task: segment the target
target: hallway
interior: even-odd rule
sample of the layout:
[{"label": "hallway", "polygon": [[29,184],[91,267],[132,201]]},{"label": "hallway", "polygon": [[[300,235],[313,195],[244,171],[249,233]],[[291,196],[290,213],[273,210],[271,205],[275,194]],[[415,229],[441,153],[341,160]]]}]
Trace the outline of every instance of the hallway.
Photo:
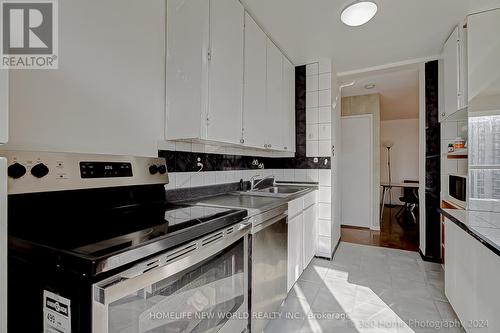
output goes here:
[{"label": "hallway", "polygon": [[393,208],[386,206],[384,210],[384,217],[382,222],[380,231],[375,231],[363,228],[355,228],[346,226],[342,226],[341,233],[341,240],[345,242],[357,244],[377,246],[417,252],[419,248],[418,208],[414,210],[418,222],[415,224],[409,221],[404,221],[398,222],[395,216],[402,206],[397,206]]},{"label": "hallway", "polygon": [[269,333],[295,332],[306,333],[360,333],[391,332],[406,333],[435,332],[450,333],[463,332],[462,328],[457,328],[458,321],[444,294],[444,273],[440,265],[422,261],[418,253],[385,248],[360,245],[341,242],[333,261],[314,259],[294,286],[285,302],[281,312],[281,319],[272,320],[264,332]]}]

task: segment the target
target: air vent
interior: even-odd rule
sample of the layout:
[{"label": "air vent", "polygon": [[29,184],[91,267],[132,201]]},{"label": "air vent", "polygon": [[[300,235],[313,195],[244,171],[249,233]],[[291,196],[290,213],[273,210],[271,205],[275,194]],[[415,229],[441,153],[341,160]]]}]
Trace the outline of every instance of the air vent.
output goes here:
[{"label": "air vent", "polygon": [[234,228],[232,226],[230,229],[229,227],[226,231],[227,236],[228,235],[234,232]]},{"label": "air vent", "polygon": [[174,252],[168,254],[166,258],[166,263],[169,263],[180,258],[185,256],[194,251],[198,248],[196,243],[193,243],[181,248]]},{"label": "air vent", "polygon": [[159,267],[159,265],[154,265],[156,266],[153,266],[143,271],[143,275],[144,274],[154,269]]},{"label": "air vent", "polygon": [[211,244],[215,242],[224,237],[224,233],[223,232],[219,232],[219,233],[214,234],[209,237],[205,238],[202,242],[202,246],[210,245]]},{"label": "air vent", "polygon": [[149,267],[153,265],[157,264],[161,261],[158,259],[155,260],[146,264],[147,267]]}]

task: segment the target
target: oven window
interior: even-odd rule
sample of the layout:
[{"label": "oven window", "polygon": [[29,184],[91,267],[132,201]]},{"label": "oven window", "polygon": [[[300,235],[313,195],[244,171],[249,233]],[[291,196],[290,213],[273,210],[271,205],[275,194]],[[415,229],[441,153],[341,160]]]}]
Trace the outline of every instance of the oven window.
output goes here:
[{"label": "oven window", "polygon": [[244,311],[243,307],[245,298],[244,277],[244,244],[242,239],[233,245],[214,256],[179,273],[153,284],[109,305],[109,333],[135,333],[150,332],[160,333],[182,332],[216,332],[229,321],[236,312]]}]

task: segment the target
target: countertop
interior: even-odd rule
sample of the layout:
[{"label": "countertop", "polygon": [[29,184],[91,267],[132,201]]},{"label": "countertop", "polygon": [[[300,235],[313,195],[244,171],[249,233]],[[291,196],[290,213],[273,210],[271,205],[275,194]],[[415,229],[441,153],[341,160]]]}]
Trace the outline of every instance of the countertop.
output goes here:
[{"label": "countertop", "polygon": [[305,188],[304,190],[295,194],[283,198],[263,196],[256,196],[241,194],[237,192],[233,192],[200,199],[188,202],[192,204],[240,209],[246,209],[248,212],[248,217],[254,216],[281,206],[293,200],[301,197],[313,191],[318,190],[318,185],[302,184],[300,186]]},{"label": "countertop", "polygon": [[468,233],[496,254],[500,256],[500,213],[475,211],[454,209],[441,209],[441,213],[448,219],[456,224],[462,229]]}]

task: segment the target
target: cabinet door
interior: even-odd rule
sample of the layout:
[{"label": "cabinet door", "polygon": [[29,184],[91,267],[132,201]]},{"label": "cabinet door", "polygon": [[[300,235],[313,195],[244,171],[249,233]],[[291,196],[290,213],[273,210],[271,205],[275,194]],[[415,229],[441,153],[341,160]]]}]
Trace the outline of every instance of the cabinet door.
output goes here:
[{"label": "cabinet door", "polygon": [[[500,38],[498,37],[500,33],[500,9],[489,11],[468,16],[467,42],[468,56],[468,96],[469,104],[474,103],[480,105],[477,109],[489,110],[497,110],[500,106],[500,98],[497,98],[500,93],[500,68],[499,64],[500,54]],[[473,101],[478,98],[479,104]]]},{"label": "cabinet door", "polygon": [[316,205],[312,205],[304,210],[303,215],[303,267],[306,268],[309,264],[313,258],[316,252]]},{"label": "cabinet door", "polygon": [[267,144],[264,148],[281,150],[283,148],[282,133],[283,122],[282,115],[283,106],[282,105],[282,83],[283,77],[282,73],[283,69],[283,60],[282,53],[272,41],[268,39],[267,44],[267,110],[266,117],[261,121],[266,122],[270,125],[272,130],[265,134],[267,138]]},{"label": "cabinet door", "polygon": [[206,117],[208,97],[208,70],[209,28],[209,2],[205,0],[168,0],[167,5],[167,52],[166,75],[167,79],[166,128],[166,139],[202,138],[206,133]]},{"label": "cabinet door", "polygon": [[459,39],[458,43],[459,67],[458,74],[459,78],[458,80],[459,84],[458,99],[458,109],[460,110],[468,106],[468,85],[467,50],[467,29],[460,25],[459,32]]},{"label": "cabinet door", "polygon": [[281,128],[283,129],[283,145],[282,150],[290,152],[295,152],[295,67],[287,58],[283,56],[283,78],[282,83],[283,91],[282,95],[283,101],[283,119]]},{"label": "cabinet door", "polygon": [[267,56],[267,36],[249,15],[245,13],[245,79],[244,94],[243,129],[244,145],[250,147],[263,148],[268,142],[267,134],[273,130],[266,120],[266,86],[267,74],[266,70]]},{"label": "cabinet door", "polygon": [[291,289],[302,273],[303,269],[302,258],[302,230],[303,222],[302,224],[303,217],[302,213],[288,220],[288,246],[287,244],[288,252],[288,274],[287,279],[288,283],[288,292]]},{"label": "cabinet door", "polygon": [[243,84],[243,77],[244,63],[243,58],[244,42],[244,9],[239,1],[231,0],[210,0],[210,42],[209,81],[209,102],[207,140],[236,144],[240,143],[242,132]]},{"label": "cabinet door", "polygon": [[445,251],[446,255],[444,271],[445,271],[445,294],[452,305],[456,303],[456,285],[457,263],[457,238],[455,225],[449,220],[445,218],[445,231],[444,235],[445,243]]},{"label": "cabinet door", "polygon": [[459,95],[458,97],[459,89],[459,42],[458,27],[457,27],[446,42],[443,49],[444,79],[444,114],[441,114],[441,120],[456,112],[459,108]]}]

